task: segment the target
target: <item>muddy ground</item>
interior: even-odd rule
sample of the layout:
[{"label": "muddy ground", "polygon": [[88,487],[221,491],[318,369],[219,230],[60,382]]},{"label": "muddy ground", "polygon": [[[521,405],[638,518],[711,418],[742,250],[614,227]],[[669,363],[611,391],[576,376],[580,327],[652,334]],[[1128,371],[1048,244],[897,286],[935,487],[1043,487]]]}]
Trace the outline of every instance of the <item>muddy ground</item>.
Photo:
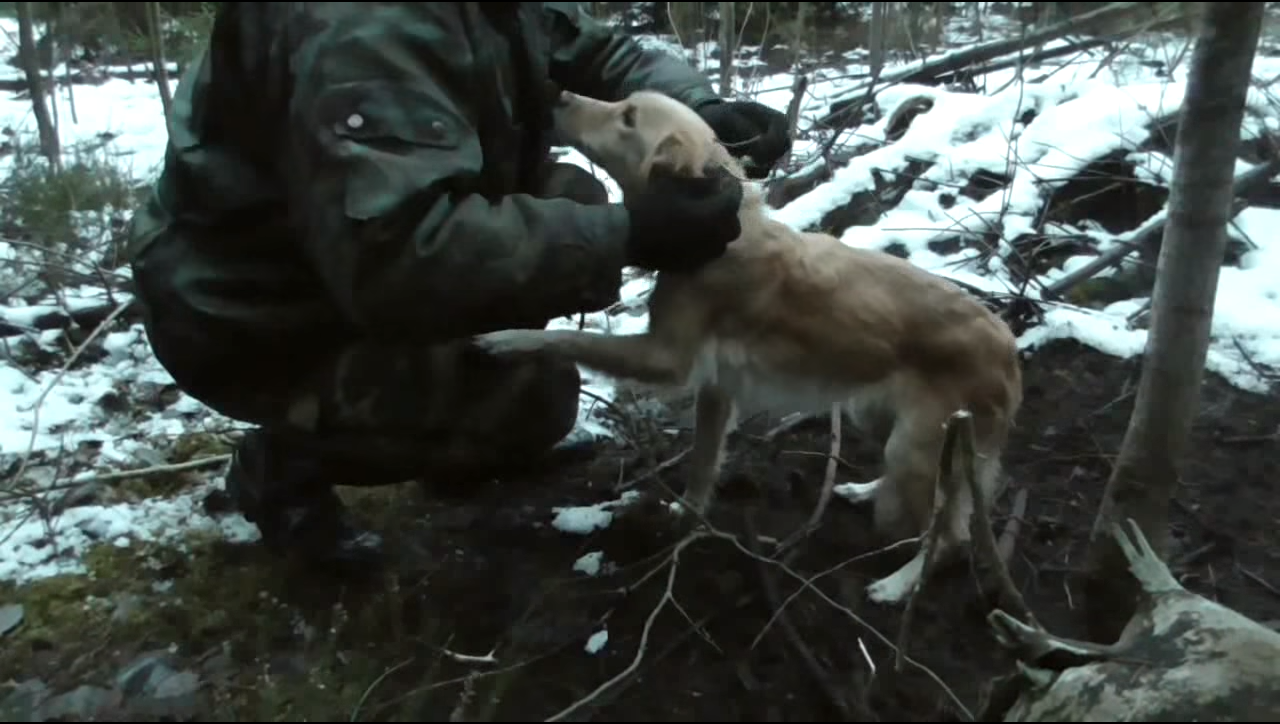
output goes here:
[{"label": "muddy ground", "polygon": [[[415,487],[342,491],[395,539],[401,558],[394,571],[361,579],[317,575],[269,557],[256,546],[192,538],[184,548],[104,549],[91,553],[93,576],[47,580],[3,595],[25,606],[23,622],[0,645],[0,718],[11,722],[58,715],[122,721],[539,721],[589,698],[562,721],[957,721],[960,705],[976,712],[985,681],[1010,669],[984,626],[985,607],[963,569],[929,581],[908,652],[946,687],[918,668],[895,674],[889,643],[896,638],[901,611],[866,603],[861,588],[906,560],[909,549],[862,558],[817,581],[827,599],[808,591],[797,596],[768,630],[772,597],[789,598],[799,584],[775,567],[765,567],[725,540],[704,539],[682,549],[669,602],[645,636],[646,621],[667,589],[674,532],[656,530],[652,516],[622,513],[608,528],[580,536],[554,529],[552,507],[616,500],[615,483],[635,478],[688,443],[686,433],[660,451],[620,450],[558,474],[434,500]],[[1139,363],[1113,359],[1071,342],[1056,342],[1026,360],[1026,400],[1006,462],[1014,481],[999,503],[995,526],[1003,528],[1013,493],[1027,487],[1029,504],[1011,567],[1013,578],[1045,626],[1058,633],[1081,635],[1068,573],[1081,560],[1088,529],[1130,414]],[[1280,497],[1275,494],[1280,406],[1271,398],[1245,393],[1210,375],[1174,517],[1174,570],[1188,586],[1263,622],[1280,619]],[[726,531],[741,531],[748,513],[760,533],[784,538],[809,516],[822,477],[829,430],[819,421],[768,444],[756,436],[765,425],[750,426],[731,441],[730,479],[712,523]],[[793,569],[807,577],[874,549],[867,513],[838,499]],[[878,472],[877,448],[846,435],[838,481],[869,480]],[[598,550],[603,566],[595,577],[574,569],[575,560]],[[680,486],[682,466],[640,484]],[[595,655],[584,650],[590,637],[605,629],[609,639]],[[603,694],[591,692],[631,667],[632,674]]]}]

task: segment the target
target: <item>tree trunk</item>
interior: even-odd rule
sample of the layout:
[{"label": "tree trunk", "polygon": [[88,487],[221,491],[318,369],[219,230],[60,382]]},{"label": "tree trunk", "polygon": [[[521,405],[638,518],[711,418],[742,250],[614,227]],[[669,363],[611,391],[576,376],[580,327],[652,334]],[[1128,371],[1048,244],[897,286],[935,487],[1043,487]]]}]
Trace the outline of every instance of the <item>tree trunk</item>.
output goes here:
[{"label": "tree trunk", "polygon": [[159,2],[147,2],[147,23],[153,68],[162,106],[166,119],[169,117],[172,103],[172,97],[166,63],[164,39]]},{"label": "tree trunk", "polygon": [[1265,2],[1228,2],[1208,4],[1194,51],[1178,128],[1167,224],[1157,264],[1157,278],[1153,292],[1151,325],[1133,413],[1091,534],[1082,589],[1090,635],[1099,642],[1112,642],[1133,613],[1137,588],[1120,550],[1108,533],[1111,524],[1132,517],[1161,558],[1166,557],[1169,509],[1192,422],[1197,410],[1220,270],[1224,258],[1232,199],[1232,184],[1244,110]]},{"label": "tree trunk", "polygon": [[870,21],[867,42],[869,57],[869,68],[872,78],[878,78],[884,66],[886,45],[885,38],[888,2],[872,2],[870,10]]},{"label": "tree trunk", "polygon": [[19,2],[15,4],[19,35],[19,59],[30,93],[39,139],[41,153],[50,163],[55,170],[60,169],[60,144],[57,131],[48,107],[45,103],[45,82],[41,74],[39,60],[37,53],[33,22],[32,2]]},{"label": "tree trunk", "polygon": [[719,2],[719,41],[720,51],[719,74],[720,96],[727,98],[732,97],[736,47],[736,15],[734,2]]}]

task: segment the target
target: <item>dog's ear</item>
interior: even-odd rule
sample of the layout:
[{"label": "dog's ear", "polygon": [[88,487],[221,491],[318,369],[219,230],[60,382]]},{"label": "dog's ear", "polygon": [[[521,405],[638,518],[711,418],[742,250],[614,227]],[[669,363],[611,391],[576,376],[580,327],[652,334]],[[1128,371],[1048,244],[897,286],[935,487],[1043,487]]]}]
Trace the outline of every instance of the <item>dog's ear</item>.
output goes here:
[{"label": "dog's ear", "polygon": [[650,176],[656,171],[670,175],[679,176],[697,176],[701,168],[694,162],[691,144],[679,133],[672,133],[663,138],[655,148],[649,160],[646,177]]}]

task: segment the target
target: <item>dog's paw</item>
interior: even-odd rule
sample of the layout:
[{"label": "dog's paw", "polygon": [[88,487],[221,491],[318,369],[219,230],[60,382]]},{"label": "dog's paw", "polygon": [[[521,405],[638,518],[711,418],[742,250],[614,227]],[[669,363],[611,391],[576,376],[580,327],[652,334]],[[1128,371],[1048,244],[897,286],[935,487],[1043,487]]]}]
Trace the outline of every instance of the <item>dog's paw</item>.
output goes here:
[{"label": "dog's paw", "polygon": [[536,352],[542,350],[545,346],[545,338],[542,330],[528,330],[515,329],[497,331],[474,336],[470,339],[476,347],[490,354],[497,355]]},{"label": "dog's paw", "polygon": [[869,585],[866,590],[866,597],[874,603],[883,605],[896,606],[904,603],[913,595],[922,579],[923,563],[923,555],[918,553],[907,563],[893,573]]},{"label": "dog's paw", "polygon": [[905,588],[891,576],[870,584],[866,590],[867,599],[879,605],[896,606],[905,602],[911,593],[911,588]]},{"label": "dog's paw", "polygon": [[879,489],[884,483],[883,476],[867,483],[848,482],[834,486],[833,493],[854,505],[860,505],[872,502],[876,496]]}]

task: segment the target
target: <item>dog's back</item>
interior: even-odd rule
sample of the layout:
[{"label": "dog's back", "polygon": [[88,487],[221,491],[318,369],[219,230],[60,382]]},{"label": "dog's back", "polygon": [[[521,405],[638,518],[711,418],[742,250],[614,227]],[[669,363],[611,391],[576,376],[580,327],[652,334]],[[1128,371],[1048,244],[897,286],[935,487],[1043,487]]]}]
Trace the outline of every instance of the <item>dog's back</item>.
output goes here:
[{"label": "dog's back", "polygon": [[654,325],[697,325],[705,343],[690,383],[699,384],[714,378],[731,385],[735,378],[751,385],[741,393],[768,395],[758,403],[824,409],[837,389],[871,403],[906,387],[923,386],[954,408],[970,408],[973,413],[1012,418],[1021,401],[1021,383],[1015,339],[1006,324],[958,286],[886,252],[849,247],[830,235],[797,232],[760,214],[744,212],[744,234],[721,258],[693,275],[661,275],[649,306]]}]

